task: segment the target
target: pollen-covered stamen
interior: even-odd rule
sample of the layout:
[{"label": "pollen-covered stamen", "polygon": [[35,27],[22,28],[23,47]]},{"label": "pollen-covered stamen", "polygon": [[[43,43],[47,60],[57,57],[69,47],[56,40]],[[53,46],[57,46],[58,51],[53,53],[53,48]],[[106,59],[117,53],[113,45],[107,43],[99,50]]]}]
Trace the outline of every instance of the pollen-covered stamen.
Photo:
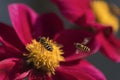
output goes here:
[{"label": "pollen-covered stamen", "polygon": [[26,49],[30,52],[26,54],[23,55],[27,57],[27,61],[28,63],[32,63],[36,69],[43,70],[41,71],[45,72],[49,74],[50,73],[54,74],[55,70],[55,68],[59,66],[60,61],[64,61],[64,58],[61,56],[63,53],[62,49],[61,51],[61,46],[56,43],[52,40],[48,39],[50,38],[41,37],[41,38],[40,40],[42,41],[40,41],[32,40],[32,42],[28,44],[27,43]]}]

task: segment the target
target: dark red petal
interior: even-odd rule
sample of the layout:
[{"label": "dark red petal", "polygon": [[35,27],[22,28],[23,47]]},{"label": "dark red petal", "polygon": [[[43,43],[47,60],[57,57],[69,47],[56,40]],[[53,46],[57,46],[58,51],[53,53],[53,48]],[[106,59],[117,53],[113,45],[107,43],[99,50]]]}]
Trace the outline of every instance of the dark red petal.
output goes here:
[{"label": "dark red petal", "polygon": [[18,59],[14,58],[8,58],[10,59],[6,59],[2,61],[0,61],[0,79],[3,80],[13,80],[13,76],[14,76],[16,75],[12,74],[12,71],[14,71],[14,66],[16,65],[16,61],[18,61]]},{"label": "dark red petal", "polygon": [[53,80],[52,77],[44,74],[40,74],[40,73],[34,70],[31,70],[31,71],[28,77],[28,80]]},{"label": "dark red petal", "polygon": [[[54,13],[49,13],[45,14],[44,13],[41,17],[40,15],[40,19],[39,18],[38,23],[43,23],[42,24],[42,28],[44,29],[42,29],[43,33],[43,37],[44,36],[48,37],[53,38],[54,35],[58,32],[64,29],[64,27],[63,23],[59,17]],[[40,20],[42,21],[40,22],[39,20]]]},{"label": "dark red petal", "polygon": [[29,76],[28,80],[55,80],[49,77],[44,78],[40,77],[36,77],[35,75],[33,76]]},{"label": "dark red petal", "polygon": [[[54,77],[55,80],[95,80],[95,79],[87,74],[84,73],[84,72],[73,70],[74,71],[70,70],[70,71],[67,69],[62,68],[58,70],[58,73],[57,71]],[[72,69],[71,67],[70,69]],[[62,69],[63,69],[63,70],[62,71]]]},{"label": "dark red petal", "polygon": [[83,23],[87,23],[94,22],[95,18],[94,19],[94,15],[92,11],[90,5],[90,1],[92,0],[82,0],[84,1],[80,0],[50,0],[52,1],[57,5],[61,12],[66,18],[72,22],[76,23],[80,25],[82,24],[83,26]]},{"label": "dark red petal", "polygon": [[[24,46],[18,37],[16,33],[13,28],[9,26],[2,23],[0,23],[0,37],[3,39],[5,39],[3,40],[10,44],[21,50],[25,49],[24,48]],[[4,45],[6,45],[5,43]],[[2,41],[1,40],[1,42],[2,42]]]},{"label": "dark red petal", "polygon": [[34,25],[36,20],[37,15],[38,14],[34,13],[35,12],[30,9],[30,8],[23,4],[13,4],[9,5],[9,11],[13,26],[14,27],[16,32],[18,35],[20,39],[25,45],[32,40],[32,36],[31,29],[32,31],[31,26],[33,26]]},{"label": "dark red petal", "polygon": [[21,57],[23,53],[24,52],[22,52],[12,45],[8,43],[0,37],[0,42],[2,42],[2,45],[0,45],[0,60],[7,58],[14,57]]},{"label": "dark red petal", "polygon": [[41,16],[39,16],[33,11],[28,7],[23,4],[13,4],[9,6],[9,10],[12,22],[17,33],[22,42],[25,44],[31,41],[33,35],[34,38],[39,38],[41,36],[46,36],[52,38],[53,38],[54,35],[58,32],[62,30],[63,30],[63,24],[59,17],[56,14],[52,13],[44,14]]},{"label": "dark red petal", "polygon": [[22,57],[22,53],[21,53],[17,51],[12,48],[7,47],[3,46],[0,46],[0,60],[2,60],[6,58],[17,57],[15,58],[19,57],[18,58]]},{"label": "dark red petal", "polygon": [[83,70],[84,71],[93,77],[97,80],[106,80],[106,78],[102,72],[90,63],[88,61],[84,60],[83,59],[80,63],[80,65],[79,65],[82,71]]},{"label": "dark red petal", "polygon": [[68,65],[63,65],[60,67],[56,69],[56,73],[54,78],[58,80],[106,80],[106,79],[102,73],[96,68],[92,65],[86,61],[82,60],[82,61],[77,64],[78,65],[74,65],[68,66],[70,65],[66,66]]},{"label": "dark red petal", "polygon": [[16,80],[22,80],[23,78],[23,80],[29,75],[30,71],[30,70],[27,71],[22,73],[18,75],[17,76],[15,79]]},{"label": "dark red petal", "polygon": [[[98,50],[100,45],[99,46],[99,42],[98,44],[96,40],[93,35],[93,34],[87,31],[79,30],[71,30],[71,29],[63,31],[55,36],[55,41],[60,44],[63,45],[64,57],[66,57],[66,60],[68,56],[69,60],[71,59],[69,58],[70,56],[72,60],[72,57],[74,59],[78,59],[79,56],[79,59],[85,57],[94,53]],[[74,43],[78,43],[76,42],[81,43],[83,42],[85,38],[86,38],[90,39],[88,43],[85,45],[87,46],[91,49],[89,53],[85,53],[85,55],[83,50],[83,53],[81,52],[77,54],[75,54],[76,50],[76,48],[74,44]]]},{"label": "dark red petal", "polygon": [[[120,51],[118,47],[119,46],[119,42],[114,38],[112,36],[111,37],[106,37],[106,36],[105,37],[103,33],[101,33],[97,35],[98,40],[100,43],[101,44],[101,49],[100,50],[102,52],[102,54],[106,55],[109,59],[111,59],[112,61],[115,61],[115,62],[120,62],[120,56],[119,53],[120,53]],[[111,40],[110,39],[111,39]],[[112,41],[112,42],[111,42]],[[115,41],[116,41],[116,42]],[[117,42],[117,43],[116,42]],[[117,44],[118,43],[118,44]]]},{"label": "dark red petal", "polygon": [[115,46],[118,51],[120,47],[120,40],[114,35],[116,34],[110,34],[109,37],[106,38],[109,38],[109,42],[114,46]]}]

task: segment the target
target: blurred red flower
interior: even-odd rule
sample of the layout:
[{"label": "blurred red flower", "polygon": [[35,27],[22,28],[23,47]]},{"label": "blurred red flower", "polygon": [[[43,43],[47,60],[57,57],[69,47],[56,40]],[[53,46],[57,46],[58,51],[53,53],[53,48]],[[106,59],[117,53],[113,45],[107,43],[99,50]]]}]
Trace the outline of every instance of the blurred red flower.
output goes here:
[{"label": "blurred red flower", "polygon": [[[9,26],[2,23],[0,23],[0,41],[2,44],[0,47],[0,79],[3,80],[24,80],[27,76],[29,80],[106,80],[103,74],[93,66],[85,60],[81,59],[83,55],[79,54],[75,54],[76,49],[73,44],[76,42],[84,40],[87,36],[91,36],[91,38],[93,34],[86,31],[79,30],[75,30],[69,29],[71,30],[65,30],[62,22],[54,13],[50,13],[41,15],[36,14],[35,12],[25,5],[23,4],[10,4],[9,7],[10,16],[12,21],[13,27],[9,27]],[[63,52],[58,49],[59,50],[56,50],[58,45],[57,44],[48,39],[45,41],[49,43],[44,43],[44,38],[42,43],[42,40],[41,43],[38,41],[40,36],[48,37],[59,43],[64,46],[63,49],[64,53],[62,58],[60,55],[54,56],[55,55],[49,57],[52,58],[54,63],[57,63],[53,60],[55,59],[56,60],[63,59],[64,56],[64,61],[60,60],[59,66],[55,68],[55,72],[53,68],[49,67],[50,66],[54,67],[55,64],[50,64],[46,62],[45,60],[49,60],[49,58],[44,58],[44,56],[39,59],[40,56],[45,53],[51,53],[55,51],[53,50],[57,51],[53,54]],[[86,54],[83,56],[88,56],[94,52],[99,48],[99,44],[95,43],[94,36],[88,45],[88,46],[92,50],[86,55]],[[38,58],[37,62],[41,62],[39,60],[45,61],[43,63],[35,63]],[[38,46],[42,46],[39,50]],[[51,73],[50,75],[46,74],[49,72]],[[46,66],[41,68],[41,65]],[[78,34],[82,34],[79,37]],[[45,56],[52,55],[50,54],[49,54]],[[35,39],[37,40],[35,42],[34,38]],[[47,45],[48,46],[50,47],[48,49]],[[36,66],[37,67],[39,68],[37,70]],[[49,68],[51,68],[50,72],[49,69]],[[37,52],[39,53],[41,54],[37,54]],[[54,73],[56,74],[52,74],[52,72]]]},{"label": "blurred red flower", "polygon": [[107,27],[100,24],[96,22],[94,13],[93,12],[91,8],[90,4],[92,0],[50,0],[56,4],[61,12],[69,21],[78,25],[84,29],[87,30],[85,29],[92,31],[94,33],[94,37],[95,37],[97,41],[95,41],[101,45],[100,50],[102,53],[103,54],[105,55],[113,61],[118,62],[120,62],[120,54],[119,56],[120,50],[120,40],[116,38],[114,32],[112,31],[112,27],[108,26]]}]

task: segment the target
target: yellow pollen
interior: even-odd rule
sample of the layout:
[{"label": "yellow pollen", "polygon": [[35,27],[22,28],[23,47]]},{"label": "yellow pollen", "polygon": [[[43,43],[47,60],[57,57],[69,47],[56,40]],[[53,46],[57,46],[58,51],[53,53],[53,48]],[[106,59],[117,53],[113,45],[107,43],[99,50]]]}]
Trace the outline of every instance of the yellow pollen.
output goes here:
[{"label": "yellow pollen", "polygon": [[[27,57],[27,63],[32,63],[36,69],[39,69],[47,73],[48,74],[55,74],[55,70],[58,66],[59,68],[59,65],[60,61],[64,61],[64,57],[60,56],[64,53],[63,52],[61,49],[62,46],[58,45],[57,43],[52,40],[48,39],[50,38],[41,37],[41,40],[44,39],[44,42],[34,40],[33,39],[31,43],[27,44],[26,49],[28,50],[28,54],[25,54],[23,55]],[[51,48],[53,49],[50,49]]]}]

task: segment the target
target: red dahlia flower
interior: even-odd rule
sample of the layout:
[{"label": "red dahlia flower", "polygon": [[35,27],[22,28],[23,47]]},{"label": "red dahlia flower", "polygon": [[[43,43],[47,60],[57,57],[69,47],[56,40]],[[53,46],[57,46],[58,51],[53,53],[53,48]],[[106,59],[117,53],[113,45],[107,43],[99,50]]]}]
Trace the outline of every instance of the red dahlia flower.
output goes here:
[{"label": "red dahlia flower", "polygon": [[[12,20],[13,28],[6,25],[2,23],[0,23],[0,41],[2,44],[0,47],[0,80],[22,80],[26,78],[26,77],[30,80],[106,80],[103,74],[93,66],[91,64],[84,60],[80,60],[81,58],[81,54],[76,54],[74,53],[76,49],[74,45],[73,46],[74,42],[82,41],[85,37],[94,35],[87,32],[88,31],[84,32],[80,30],[64,30],[62,22],[56,15],[52,13],[40,15],[37,14],[32,10],[23,4],[13,4],[9,6],[9,10],[11,19]],[[88,45],[91,50],[90,49],[90,54],[94,52],[98,49],[99,45],[94,42],[94,37],[93,39]],[[83,34],[81,36],[81,37],[76,35],[79,33]],[[63,50],[61,49],[61,45],[62,45],[63,46]],[[57,42],[61,44],[57,44]],[[64,55],[63,53],[64,50]]]},{"label": "red dahlia flower", "polygon": [[95,17],[92,11],[90,4],[92,0],[52,0],[58,7],[63,15],[70,21],[74,23],[79,25],[80,27],[89,29],[93,30],[95,38],[97,38],[97,41],[96,42],[100,43],[101,47],[100,46],[100,51],[105,55],[112,60],[116,62],[120,62],[120,54],[119,56],[120,51],[119,46],[120,48],[120,40],[117,39],[112,31],[112,28],[104,26],[100,24],[99,24],[95,21]]}]

